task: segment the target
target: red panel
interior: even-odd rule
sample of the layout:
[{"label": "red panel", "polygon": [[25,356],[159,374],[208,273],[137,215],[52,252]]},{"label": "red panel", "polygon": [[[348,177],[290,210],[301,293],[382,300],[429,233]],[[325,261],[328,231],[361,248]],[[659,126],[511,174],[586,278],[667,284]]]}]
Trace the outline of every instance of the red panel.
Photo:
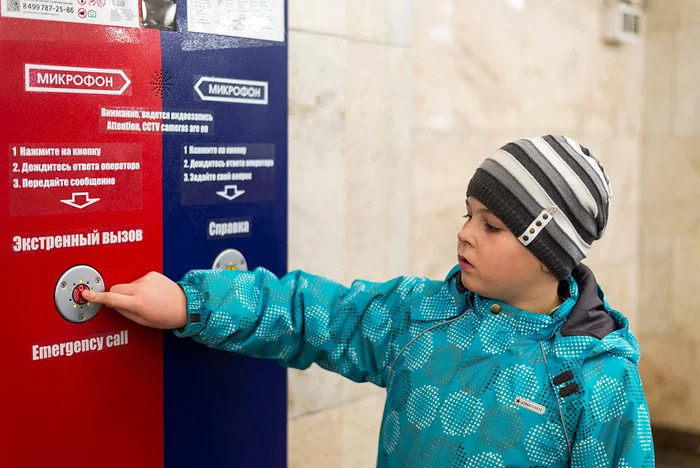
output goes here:
[{"label": "red panel", "polygon": [[[161,98],[148,83],[161,67],[160,32],[41,21],[25,21],[0,18],[0,170],[6,177],[0,185],[0,282],[10,294],[4,304],[0,340],[3,374],[1,388],[0,465],[4,467],[157,467],[163,465],[162,333],[136,326],[104,307],[94,319],[82,324],[71,324],[61,318],[54,307],[53,290],[63,271],[76,264],[89,264],[101,272],[107,286],[136,279],[134,275],[162,269],[161,133],[101,133],[99,127],[101,108],[134,107],[161,110]],[[120,94],[94,94],[83,80],[93,72],[76,72],[72,76],[82,76],[74,87],[86,92],[69,92],[71,83],[54,82],[61,92],[26,91],[25,64],[122,71],[131,84]],[[67,355],[35,360],[32,347],[59,344],[102,336],[104,349]],[[46,236],[64,236],[83,233],[86,239],[97,230],[100,244],[47,249]],[[131,230],[133,242],[103,244],[103,231]],[[77,185],[41,187],[58,181],[87,179],[115,179],[108,185]],[[43,148],[71,149],[71,155],[20,156],[21,149],[35,152]],[[139,162],[138,170],[114,170],[113,162]],[[119,74],[105,89],[118,92],[126,82]],[[106,347],[115,335],[124,338],[128,331],[128,344]],[[92,155],[73,155],[73,149],[90,148]],[[74,170],[73,164],[99,164],[87,170]],[[144,233],[141,242],[133,234],[138,228]],[[39,78],[31,77],[32,87]]]}]

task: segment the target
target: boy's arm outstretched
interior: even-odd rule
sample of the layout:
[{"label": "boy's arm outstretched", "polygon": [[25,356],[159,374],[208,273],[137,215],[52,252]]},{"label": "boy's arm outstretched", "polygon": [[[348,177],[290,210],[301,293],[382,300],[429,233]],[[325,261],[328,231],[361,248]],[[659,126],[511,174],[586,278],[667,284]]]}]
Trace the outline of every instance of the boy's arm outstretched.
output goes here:
[{"label": "boy's arm outstretched", "polygon": [[[325,278],[298,271],[292,272],[279,279],[263,267],[252,271],[192,270],[178,283],[185,293],[187,313],[174,322],[163,319],[163,315],[172,316],[175,312],[156,312],[156,300],[162,303],[160,311],[177,307],[162,295],[183,296],[178,288],[162,275],[152,273],[132,284],[115,287],[111,293],[97,294],[86,298],[109,305],[124,315],[144,325],[162,328],[178,328],[175,332],[180,337],[188,336],[211,347],[256,357],[274,359],[284,366],[304,369],[315,363],[357,382],[368,381],[384,387],[388,371],[396,351],[394,344],[397,336],[406,331],[410,317],[411,293],[418,286],[431,281],[404,276],[381,284],[356,280],[349,288]],[[142,312],[132,310],[135,306],[126,294],[119,294],[121,288],[148,281],[149,275],[153,293],[160,291],[159,298],[141,298]]]}]

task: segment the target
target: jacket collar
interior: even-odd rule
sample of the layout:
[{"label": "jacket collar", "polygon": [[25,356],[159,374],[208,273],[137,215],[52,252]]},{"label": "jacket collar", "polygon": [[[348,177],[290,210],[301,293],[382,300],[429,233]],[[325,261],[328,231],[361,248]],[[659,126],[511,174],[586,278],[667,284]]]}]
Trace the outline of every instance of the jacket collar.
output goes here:
[{"label": "jacket collar", "polygon": [[[560,294],[569,296],[552,316],[532,313],[512,306],[506,303],[478,295],[466,289],[461,281],[459,265],[452,269],[446,279],[451,294],[463,296],[463,300],[473,307],[475,312],[485,318],[506,317],[505,321],[511,325],[517,333],[535,339],[543,339],[552,338],[560,329],[563,336],[590,336],[601,339],[618,328],[607,310],[603,295],[591,270],[583,264],[579,264],[568,278],[562,282]],[[491,312],[494,305],[501,309],[496,313]]]}]

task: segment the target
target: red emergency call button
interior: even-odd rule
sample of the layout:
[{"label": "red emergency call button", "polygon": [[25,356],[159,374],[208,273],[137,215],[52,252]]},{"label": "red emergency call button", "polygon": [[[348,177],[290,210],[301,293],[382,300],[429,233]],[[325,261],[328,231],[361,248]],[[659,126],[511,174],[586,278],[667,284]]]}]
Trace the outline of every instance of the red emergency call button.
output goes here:
[{"label": "red emergency call button", "polygon": [[73,295],[73,300],[75,303],[79,305],[83,305],[87,303],[88,301],[82,296],[82,292],[86,290],[90,290],[90,288],[86,285],[81,283],[76,286],[73,290],[72,297]]}]

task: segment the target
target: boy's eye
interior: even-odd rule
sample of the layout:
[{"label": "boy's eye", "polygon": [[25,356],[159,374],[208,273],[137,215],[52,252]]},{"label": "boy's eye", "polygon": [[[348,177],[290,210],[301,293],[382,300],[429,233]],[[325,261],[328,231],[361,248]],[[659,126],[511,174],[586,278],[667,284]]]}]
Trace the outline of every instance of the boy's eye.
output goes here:
[{"label": "boy's eye", "polygon": [[[488,223],[484,223],[487,232],[494,233],[500,232],[502,229],[499,228],[491,225]],[[466,218],[467,222],[471,221],[472,217],[470,214],[466,214],[461,217]]]}]

